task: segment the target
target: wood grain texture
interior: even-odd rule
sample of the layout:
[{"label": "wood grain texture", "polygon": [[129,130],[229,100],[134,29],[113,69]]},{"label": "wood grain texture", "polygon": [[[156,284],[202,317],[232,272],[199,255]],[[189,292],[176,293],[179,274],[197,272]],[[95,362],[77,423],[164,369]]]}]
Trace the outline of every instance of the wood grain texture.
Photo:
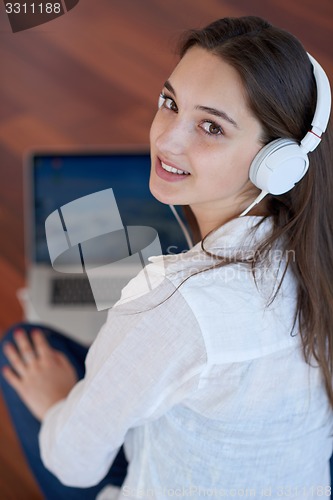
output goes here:
[{"label": "wood grain texture", "polygon": [[[24,259],[22,181],[23,160],[27,151],[44,147],[106,148],[113,145],[147,144],[150,124],[156,108],[157,98],[164,80],[168,77],[176,60],[174,49],[178,37],[184,29],[201,26],[219,17],[251,14],[266,17],[270,22],[290,31],[300,38],[307,50],[320,60],[333,81],[333,55],[332,50],[333,0],[250,0],[92,0],[80,0],[79,4],[67,14],[51,22],[27,31],[12,34],[2,2],[0,6],[0,176],[0,332],[21,318],[22,313],[16,297],[16,290],[24,285]],[[2,499],[37,499],[41,496],[28,471],[12,430],[5,410],[0,400],[0,495]]]}]

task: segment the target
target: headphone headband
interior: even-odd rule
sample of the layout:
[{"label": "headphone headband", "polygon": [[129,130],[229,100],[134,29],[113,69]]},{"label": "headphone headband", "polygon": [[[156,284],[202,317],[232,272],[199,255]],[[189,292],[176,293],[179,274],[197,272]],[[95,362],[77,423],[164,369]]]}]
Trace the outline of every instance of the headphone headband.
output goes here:
[{"label": "headphone headband", "polygon": [[244,215],[267,194],[280,195],[292,189],[296,183],[303,178],[307,171],[309,164],[308,153],[314,150],[320,143],[322,134],[326,130],[329,119],[331,107],[331,93],[329,81],[325,72],[318,62],[309,54],[308,55],[313,67],[313,71],[317,89],[317,101],[315,111],[311,125],[311,129],[299,143],[295,140],[284,138],[275,140],[263,147],[252,161],[249,172],[249,176],[252,183],[260,189],[261,193],[251,206],[246,209],[241,215]]},{"label": "headphone headband", "polygon": [[315,58],[308,53],[308,56],[312,64],[317,90],[317,101],[315,113],[311,125],[311,129],[301,141],[301,148],[307,153],[312,151],[319,145],[322,135],[326,130],[328,124],[331,108],[331,91],[328,78],[324,70]]}]

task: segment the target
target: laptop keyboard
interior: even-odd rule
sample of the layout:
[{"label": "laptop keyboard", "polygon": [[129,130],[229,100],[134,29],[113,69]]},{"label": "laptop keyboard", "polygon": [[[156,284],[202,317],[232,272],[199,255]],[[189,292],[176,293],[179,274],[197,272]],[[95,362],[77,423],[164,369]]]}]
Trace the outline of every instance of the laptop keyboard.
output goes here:
[{"label": "laptop keyboard", "polygon": [[89,281],[86,277],[76,277],[70,278],[66,277],[62,278],[59,277],[52,280],[51,300],[54,305],[70,305],[93,304],[95,303],[94,297],[92,293]]}]

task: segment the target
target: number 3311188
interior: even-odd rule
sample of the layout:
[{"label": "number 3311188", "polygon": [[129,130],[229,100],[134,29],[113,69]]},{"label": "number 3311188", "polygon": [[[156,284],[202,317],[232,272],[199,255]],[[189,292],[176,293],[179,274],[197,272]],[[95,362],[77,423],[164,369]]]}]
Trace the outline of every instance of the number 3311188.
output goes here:
[{"label": "number 3311188", "polygon": [[52,2],[44,3],[21,3],[15,2],[17,3],[6,3],[5,6],[7,14],[59,14],[62,12],[60,3],[50,3]]}]

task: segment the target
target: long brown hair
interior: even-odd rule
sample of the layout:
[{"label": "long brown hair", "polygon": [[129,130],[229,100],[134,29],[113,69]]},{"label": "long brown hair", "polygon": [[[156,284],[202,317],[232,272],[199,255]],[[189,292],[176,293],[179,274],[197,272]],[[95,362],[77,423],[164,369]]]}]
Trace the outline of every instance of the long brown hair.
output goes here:
[{"label": "long brown hair", "polygon": [[[287,264],[292,270],[298,282],[296,317],[298,321],[305,359],[309,364],[314,358],[321,368],[330,402],[333,408],[332,376],[333,372],[333,214],[333,148],[332,131],[329,126],[318,148],[310,156],[310,165],[308,173],[291,191],[279,196],[268,195],[267,210],[273,221],[273,231],[257,250],[255,259],[263,259],[278,240],[283,242],[285,254],[296,256],[287,260]],[[310,128],[316,105],[316,87],[312,65],[301,43],[288,32],[272,26],[261,18],[250,16],[238,18],[228,18],[217,20],[203,29],[188,31],[182,39],[179,50],[181,58],[192,46],[199,46],[220,57],[236,69],[241,77],[247,95],[249,108],[261,123],[264,131],[263,144],[282,137],[301,140]]]}]

